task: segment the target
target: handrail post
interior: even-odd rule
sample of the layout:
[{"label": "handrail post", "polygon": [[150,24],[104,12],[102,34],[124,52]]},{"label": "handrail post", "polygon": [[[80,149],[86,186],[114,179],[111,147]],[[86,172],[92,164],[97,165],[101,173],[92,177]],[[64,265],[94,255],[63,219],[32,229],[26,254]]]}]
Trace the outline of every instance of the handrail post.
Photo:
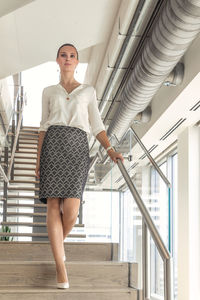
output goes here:
[{"label": "handrail post", "polygon": [[149,235],[148,231],[147,226],[144,220],[144,217],[142,217],[142,269],[143,287],[143,300],[149,300],[150,298],[150,262],[149,258],[150,252],[150,244]]},{"label": "handrail post", "polygon": [[173,298],[173,279],[172,281],[173,275],[173,265],[172,258],[164,260],[164,296],[166,300],[172,300]]},{"label": "handrail post", "polygon": [[[10,152],[11,154],[13,149],[14,143],[16,130],[15,117],[13,114],[12,126],[12,130],[11,143],[11,147]],[[13,162],[11,172],[11,180],[15,179],[14,178],[14,160]]]},{"label": "handrail post", "polygon": [[[24,94],[24,86],[21,86],[20,93],[20,109],[21,109],[23,105],[23,101],[25,101],[23,96]],[[23,115],[22,117],[21,125],[20,129],[22,129],[23,125]],[[18,151],[18,146],[17,149]]]}]

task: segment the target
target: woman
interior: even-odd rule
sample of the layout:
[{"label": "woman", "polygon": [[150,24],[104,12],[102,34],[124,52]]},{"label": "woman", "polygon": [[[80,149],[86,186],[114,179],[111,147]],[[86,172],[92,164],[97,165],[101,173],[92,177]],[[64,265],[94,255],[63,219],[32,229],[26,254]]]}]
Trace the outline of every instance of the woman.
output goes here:
[{"label": "woman", "polygon": [[56,265],[57,288],[68,288],[69,286],[67,274],[65,266],[65,255],[63,241],[70,232],[76,222],[80,204],[89,169],[89,145],[88,141],[90,124],[93,134],[107,151],[108,154],[115,163],[117,158],[124,159],[121,153],[116,152],[111,146],[105,131],[105,127],[101,119],[96,100],[96,92],[92,85],[86,84],[81,84],[75,80],[74,75],[75,70],[78,63],[78,53],[75,47],[71,44],[64,44],[58,49],[56,60],[60,68],[61,76],[59,84],[46,87],[43,91],[42,98],[42,118],[40,123],[36,171],[36,176],[40,178],[39,199],[42,203],[47,203],[47,229]]}]

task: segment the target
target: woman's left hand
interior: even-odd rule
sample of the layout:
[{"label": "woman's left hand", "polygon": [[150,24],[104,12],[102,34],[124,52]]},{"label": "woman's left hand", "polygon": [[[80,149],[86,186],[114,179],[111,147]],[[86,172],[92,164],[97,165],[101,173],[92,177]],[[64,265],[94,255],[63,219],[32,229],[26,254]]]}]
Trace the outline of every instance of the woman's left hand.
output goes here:
[{"label": "woman's left hand", "polygon": [[122,162],[124,162],[124,158],[121,153],[115,151],[111,149],[112,150],[108,150],[108,154],[115,163],[117,163],[117,158],[120,158]]}]

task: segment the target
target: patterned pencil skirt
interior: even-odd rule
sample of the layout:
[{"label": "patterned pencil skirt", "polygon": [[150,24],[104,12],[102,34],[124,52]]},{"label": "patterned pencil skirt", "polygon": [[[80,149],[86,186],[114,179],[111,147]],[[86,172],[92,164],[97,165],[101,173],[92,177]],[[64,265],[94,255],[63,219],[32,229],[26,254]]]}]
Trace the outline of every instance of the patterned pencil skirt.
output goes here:
[{"label": "patterned pencil skirt", "polygon": [[83,203],[83,193],[87,178],[88,175],[90,159],[89,154],[89,146],[87,137],[87,133],[83,130],[76,127],[59,125],[50,125],[47,130],[42,145],[40,157],[40,171],[39,194],[39,200],[46,204],[47,202],[47,197],[74,198],[79,198]]}]

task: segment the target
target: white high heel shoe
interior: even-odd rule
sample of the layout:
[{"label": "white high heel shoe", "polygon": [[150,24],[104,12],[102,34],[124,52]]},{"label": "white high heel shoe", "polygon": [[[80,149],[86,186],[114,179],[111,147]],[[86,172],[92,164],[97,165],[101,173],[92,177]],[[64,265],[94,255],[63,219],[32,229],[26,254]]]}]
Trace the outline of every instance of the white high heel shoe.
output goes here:
[{"label": "white high heel shoe", "polygon": [[69,283],[68,282],[60,283],[57,282],[57,288],[64,289],[69,288]]},{"label": "white high heel shoe", "polygon": [[[69,288],[69,282],[58,283],[57,281],[57,288],[64,289]],[[66,260],[66,256],[64,254],[63,258],[64,262]]]}]

